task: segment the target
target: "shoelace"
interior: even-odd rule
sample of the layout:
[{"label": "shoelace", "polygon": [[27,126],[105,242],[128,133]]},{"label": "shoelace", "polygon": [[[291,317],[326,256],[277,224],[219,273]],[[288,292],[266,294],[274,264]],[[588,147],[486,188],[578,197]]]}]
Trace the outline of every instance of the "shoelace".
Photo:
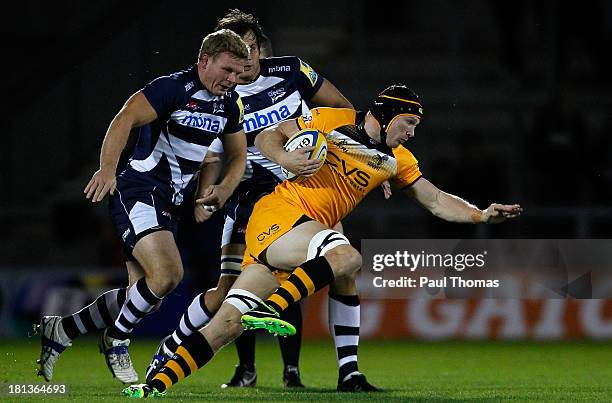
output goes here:
[{"label": "shoelace", "polygon": [[129,355],[125,354],[121,354],[123,355],[118,355],[118,359],[119,365],[122,369],[128,369],[131,365],[131,361]]},{"label": "shoelace", "polygon": [[128,369],[131,365],[131,361],[130,357],[128,353],[127,347],[122,346],[114,347],[112,352],[109,356],[109,361],[118,363],[118,364],[121,369]]}]

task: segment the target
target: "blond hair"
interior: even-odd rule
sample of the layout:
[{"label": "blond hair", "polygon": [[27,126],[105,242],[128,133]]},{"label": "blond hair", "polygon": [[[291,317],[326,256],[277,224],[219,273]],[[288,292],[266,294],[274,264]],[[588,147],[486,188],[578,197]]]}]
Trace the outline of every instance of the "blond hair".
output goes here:
[{"label": "blond hair", "polygon": [[228,52],[238,58],[245,59],[249,57],[249,51],[247,46],[240,36],[228,29],[223,29],[209,34],[203,39],[198,56],[199,61],[205,53],[206,54],[213,57],[221,53]]}]

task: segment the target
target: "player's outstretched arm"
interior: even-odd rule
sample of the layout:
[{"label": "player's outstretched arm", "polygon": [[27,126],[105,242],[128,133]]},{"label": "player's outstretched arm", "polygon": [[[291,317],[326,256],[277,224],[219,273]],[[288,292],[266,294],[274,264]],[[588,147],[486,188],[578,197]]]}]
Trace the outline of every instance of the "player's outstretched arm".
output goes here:
[{"label": "player's outstretched arm", "polygon": [[87,199],[91,199],[92,202],[98,202],[102,200],[109,191],[113,195],[116,185],[116,170],[118,161],[129,136],[131,129],[137,127],[144,125],[153,121],[157,118],[157,113],[146,98],[140,91],[131,96],[112,121],[103,140],[100,157],[100,167],[93,175],[84,190]]},{"label": "player's outstretched arm", "polygon": [[282,122],[275,126],[270,127],[259,133],[255,139],[255,144],[265,157],[275,162],[291,172],[299,176],[309,177],[318,171],[323,162],[317,159],[313,160],[309,160],[308,155],[315,147],[304,147],[288,152],[284,149],[284,145],[290,137],[294,135],[299,129],[295,119]]},{"label": "player's outstretched arm", "polygon": [[493,224],[505,221],[506,219],[518,217],[522,213],[522,209],[519,204],[509,205],[505,205],[494,203],[484,210],[480,209],[457,196],[446,193],[439,189],[426,179],[421,177],[411,186],[403,190],[407,195],[414,198],[424,207],[438,217],[447,221],[463,223],[486,223]]},{"label": "player's outstretched arm", "polygon": [[246,165],[246,137],[243,130],[237,131],[239,132],[224,135],[223,141],[225,160],[225,173],[220,183],[216,185],[210,185],[204,188],[200,185],[196,199],[196,204],[206,206],[210,206],[215,210],[221,208],[234,191],[239,184],[244,173]]}]

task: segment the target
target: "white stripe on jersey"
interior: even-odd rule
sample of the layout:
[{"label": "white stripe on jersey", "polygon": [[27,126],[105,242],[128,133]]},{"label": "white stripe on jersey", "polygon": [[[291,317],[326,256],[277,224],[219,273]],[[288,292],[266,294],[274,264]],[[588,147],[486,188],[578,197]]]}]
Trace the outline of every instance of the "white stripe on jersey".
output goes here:
[{"label": "white stripe on jersey", "polygon": [[284,78],[269,76],[260,76],[253,82],[245,85],[239,85],[235,87],[236,92],[242,97],[245,97],[261,93],[263,91],[285,80]]},{"label": "white stripe on jersey", "polygon": [[206,101],[218,100],[222,98],[222,96],[214,96],[207,91],[208,90],[203,89],[193,94],[191,97],[194,98],[201,100]]},{"label": "white stripe on jersey", "polygon": [[220,154],[224,153],[224,149],[223,144],[220,138],[216,137],[218,138],[215,138],[208,148],[211,152],[219,153]]},{"label": "white stripe on jersey", "polygon": [[207,146],[199,145],[185,141],[171,134],[169,134],[170,145],[175,155],[188,160],[199,162],[203,161],[203,160],[208,148]]},{"label": "white stripe on jersey", "polygon": [[[138,160],[134,159],[129,162],[129,165],[134,169],[139,172],[148,172],[156,167],[165,151],[171,151],[170,147],[166,140],[165,135],[162,133],[159,137],[157,142],[153,150],[149,156],[143,160]],[[168,148],[163,146],[168,145]]]},{"label": "white stripe on jersey", "polygon": [[[193,176],[193,174],[182,174],[180,166],[176,158],[177,156],[187,159],[191,159],[193,148],[198,147],[198,151],[201,156],[200,160],[194,158],[194,161],[202,161],[207,150],[207,146],[201,146],[191,143],[185,142],[179,139],[174,136],[170,135],[173,139],[173,144],[176,139],[178,146],[174,151],[165,134],[161,133],[152,153],[145,160],[134,160],[130,161],[130,166],[134,169],[140,172],[146,172],[155,168],[159,162],[162,155],[165,155],[169,164],[171,172],[171,180],[175,193],[175,197],[187,185]],[[182,203],[182,197],[173,200],[178,204]],[[183,143],[178,145],[179,140]]]}]

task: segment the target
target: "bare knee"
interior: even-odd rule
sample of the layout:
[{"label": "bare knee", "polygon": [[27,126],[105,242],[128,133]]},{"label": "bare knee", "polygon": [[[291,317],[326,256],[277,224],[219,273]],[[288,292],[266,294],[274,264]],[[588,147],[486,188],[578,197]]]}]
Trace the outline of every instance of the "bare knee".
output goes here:
[{"label": "bare knee", "polygon": [[149,287],[156,295],[161,297],[166,295],[176,288],[182,279],[184,274],[182,265],[179,263],[168,263],[166,264],[160,264],[152,270],[148,271],[147,276],[147,283]]},{"label": "bare knee", "polygon": [[355,275],[362,265],[362,258],[360,254],[356,249],[349,245],[341,245],[332,249],[324,255],[328,261],[333,271],[336,278],[351,276]]},{"label": "bare knee", "polygon": [[220,333],[217,337],[218,343],[222,346],[226,345],[230,343],[234,340],[241,335],[244,329],[240,322],[240,318],[239,316],[236,318],[232,317],[225,320],[221,323]]},{"label": "bare knee", "polygon": [[229,304],[225,304],[220,308],[218,313],[213,318],[209,324],[202,330],[202,332],[210,344],[214,351],[216,351],[225,345],[230,343],[244,331],[240,321],[241,315],[239,311]]}]

